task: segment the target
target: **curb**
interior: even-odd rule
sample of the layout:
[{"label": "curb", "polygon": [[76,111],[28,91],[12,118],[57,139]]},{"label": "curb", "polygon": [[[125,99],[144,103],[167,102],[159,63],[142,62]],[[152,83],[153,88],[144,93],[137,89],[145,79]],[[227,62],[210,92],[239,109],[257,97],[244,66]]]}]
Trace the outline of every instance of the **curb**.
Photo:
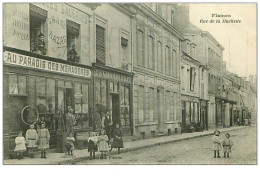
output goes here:
[{"label": "curb", "polygon": [[[190,137],[186,137],[175,139],[167,140],[162,142],[158,142],[151,144],[141,146],[125,148],[126,149],[121,149],[121,153],[124,153],[138,150],[152,147],[166,144],[183,141],[191,139],[199,138],[200,137],[209,136],[213,134],[213,132],[208,132],[204,134],[195,135]],[[89,160],[89,154],[88,156],[80,157],[67,160],[65,160],[57,162],[58,165],[72,165],[78,162],[85,161],[85,160]],[[233,128],[229,128],[217,129],[221,132],[233,131],[236,130],[248,127],[250,126],[241,126],[239,127]],[[111,155],[118,154],[115,151],[113,152],[109,152],[108,156],[109,155]],[[99,155],[99,153],[95,154],[98,155]]]}]

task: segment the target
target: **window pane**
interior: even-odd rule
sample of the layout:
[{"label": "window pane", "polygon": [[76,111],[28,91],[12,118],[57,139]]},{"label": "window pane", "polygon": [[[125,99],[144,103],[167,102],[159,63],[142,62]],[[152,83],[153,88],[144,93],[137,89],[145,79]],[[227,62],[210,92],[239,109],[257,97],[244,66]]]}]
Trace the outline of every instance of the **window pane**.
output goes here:
[{"label": "window pane", "polygon": [[63,110],[65,110],[64,107],[65,109],[64,94],[64,86],[65,82],[63,81],[58,81],[58,110],[62,113],[64,114],[66,111]]},{"label": "window pane", "polygon": [[[81,83],[75,83],[75,93],[76,95],[81,94],[82,94],[81,87]],[[75,99],[75,106],[77,104],[81,104],[81,101],[82,97],[74,97]],[[76,108],[76,106],[74,107]],[[74,110],[76,111],[76,109]]]},{"label": "window pane", "polygon": [[47,96],[46,94],[47,98],[46,97],[47,105],[47,109],[49,113],[54,113],[55,111],[55,80],[51,79],[47,79]]},{"label": "window pane", "polygon": [[19,87],[18,91],[19,89],[19,94],[26,94],[27,93],[26,90],[26,76],[18,76],[18,89]]},{"label": "window pane", "polygon": [[18,94],[18,88],[17,75],[12,75],[14,74],[10,75],[9,76],[9,94]]},{"label": "window pane", "polygon": [[46,84],[45,78],[43,78],[37,77],[36,79],[36,83],[37,99],[37,104],[39,112],[40,113],[45,113],[47,112],[46,101],[45,90],[46,92],[45,88],[46,90],[45,82]]},{"label": "window pane", "polygon": [[82,105],[82,113],[88,113],[88,104],[89,103],[88,99],[89,101],[88,96],[89,92],[89,88],[88,84],[86,84],[82,83],[82,96],[83,94],[82,100],[83,104]]}]

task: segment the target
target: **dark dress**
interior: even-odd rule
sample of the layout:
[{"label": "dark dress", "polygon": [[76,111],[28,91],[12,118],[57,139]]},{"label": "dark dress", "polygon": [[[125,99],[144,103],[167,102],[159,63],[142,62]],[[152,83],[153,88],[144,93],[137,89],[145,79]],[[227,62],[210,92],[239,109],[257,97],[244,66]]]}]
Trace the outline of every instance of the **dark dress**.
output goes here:
[{"label": "dark dress", "polygon": [[104,125],[106,133],[106,134],[110,140],[111,136],[112,138],[111,131],[112,126],[110,126],[110,125],[112,121],[111,122],[111,117],[107,118],[109,117],[105,116]]},{"label": "dark dress", "polygon": [[111,147],[114,148],[121,148],[125,147],[123,146],[123,142],[122,135],[123,137],[122,130],[118,128],[116,128],[113,133],[113,141]]},{"label": "dark dress", "polygon": [[97,152],[98,150],[98,148],[96,144],[91,140],[88,142],[88,152]]}]

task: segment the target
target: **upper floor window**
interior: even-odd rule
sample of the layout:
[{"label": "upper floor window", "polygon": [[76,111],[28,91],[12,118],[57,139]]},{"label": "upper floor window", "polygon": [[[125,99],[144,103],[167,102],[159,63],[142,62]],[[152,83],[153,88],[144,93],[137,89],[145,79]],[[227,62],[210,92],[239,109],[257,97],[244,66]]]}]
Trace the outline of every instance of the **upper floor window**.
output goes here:
[{"label": "upper floor window", "polygon": [[105,64],[105,52],[106,54],[105,45],[105,28],[102,27],[98,25],[96,25],[96,59],[97,63],[104,64]]},{"label": "upper floor window", "polygon": [[145,66],[144,53],[144,34],[142,30],[138,30],[137,39],[137,55],[138,65],[140,65]]},{"label": "upper floor window", "polygon": [[170,75],[171,71],[171,65],[170,54],[170,50],[169,46],[166,46],[165,55],[165,62],[166,62],[165,66],[165,70],[166,74]]},{"label": "upper floor window", "polygon": [[30,5],[30,50],[31,52],[43,55],[46,55],[47,50],[46,47],[45,41],[46,39],[44,34],[46,31],[46,26],[45,24],[47,16],[47,11],[44,10],[31,4]]},{"label": "upper floor window", "polygon": [[187,42],[187,53],[190,54],[190,44],[191,43]]},{"label": "upper floor window", "polygon": [[121,37],[121,55],[122,65],[123,69],[128,70],[127,66],[128,67],[127,63],[128,63],[127,59],[128,55],[128,40],[125,38]]},{"label": "upper floor window", "polygon": [[157,14],[161,16],[162,14],[162,9],[160,4],[157,4]]},{"label": "upper floor window", "polygon": [[196,68],[192,67],[190,69],[190,91],[194,91],[195,79],[195,69]]},{"label": "upper floor window", "polygon": [[68,20],[66,21],[67,29],[67,49],[68,49],[67,53],[67,57],[68,61],[76,62],[78,63],[80,59],[79,53],[80,47],[80,25],[72,21]]},{"label": "upper floor window", "polygon": [[148,68],[153,69],[154,69],[155,65],[154,67],[154,40],[152,36],[148,36]]},{"label": "upper floor window", "polygon": [[158,58],[156,59],[158,59],[157,64],[158,62],[158,70],[159,72],[163,72],[163,64],[162,49],[162,44],[163,43],[159,42],[157,44],[157,54]]},{"label": "upper floor window", "polygon": [[177,57],[176,50],[173,50],[172,53],[172,60],[173,64],[172,62],[172,67],[173,73],[172,71],[173,76],[177,77],[177,71],[178,69],[177,64],[178,66],[177,61]]},{"label": "upper floor window", "polygon": [[174,11],[172,9],[171,14],[171,24],[174,25]]}]

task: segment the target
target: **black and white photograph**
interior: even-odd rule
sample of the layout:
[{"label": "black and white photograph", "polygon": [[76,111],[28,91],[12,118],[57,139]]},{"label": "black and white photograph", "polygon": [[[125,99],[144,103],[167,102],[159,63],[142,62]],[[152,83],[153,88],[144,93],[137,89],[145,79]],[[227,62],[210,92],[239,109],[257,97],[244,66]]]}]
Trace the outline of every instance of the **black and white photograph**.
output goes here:
[{"label": "black and white photograph", "polygon": [[149,2],[104,3],[100,2],[42,2],[3,2],[2,36],[3,40],[2,89],[3,165],[67,165],[257,165],[257,3],[221,3]]}]

